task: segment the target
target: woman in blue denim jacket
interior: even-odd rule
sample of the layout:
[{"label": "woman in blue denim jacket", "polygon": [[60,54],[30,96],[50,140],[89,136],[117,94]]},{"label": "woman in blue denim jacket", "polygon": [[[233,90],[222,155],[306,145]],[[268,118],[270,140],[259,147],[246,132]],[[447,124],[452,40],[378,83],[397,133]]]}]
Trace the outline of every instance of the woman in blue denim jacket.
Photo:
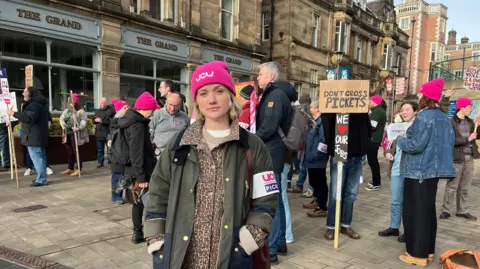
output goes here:
[{"label": "woman in blue denim jacket", "polygon": [[437,79],[422,85],[418,95],[419,101],[419,112],[411,127],[406,131],[406,137],[397,137],[397,146],[402,152],[400,167],[400,175],[405,178],[404,187],[403,212],[403,220],[407,253],[399,257],[403,262],[423,267],[427,266],[427,259],[432,262],[435,249],[435,244],[437,225],[435,201],[439,178],[455,178],[455,170],[453,164],[454,130],[449,120],[440,107],[439,103],[444,83],[444,79]]}]

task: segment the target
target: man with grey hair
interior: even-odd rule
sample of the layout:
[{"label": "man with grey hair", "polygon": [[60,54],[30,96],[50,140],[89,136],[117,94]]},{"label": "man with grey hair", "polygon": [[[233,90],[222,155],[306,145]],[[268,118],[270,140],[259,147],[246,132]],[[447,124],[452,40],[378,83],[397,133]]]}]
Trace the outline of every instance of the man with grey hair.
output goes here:
[{"label": "man with grey hair", "polygon": [[256,114],[256,122],[257,128],[256,135],[261,138],[267,147],[271,156],[273,163],[275,177],[277,181],[280,193],[278,205],[274,219],[272,231],[269,237],[270,258],[273,263],[278,262],[277,253],[283,255],[287,255],[286,238],[286,221],[287,223],[286,210],[289,214],[288,205],[288,200],[286,191],[288,180],[287,174],[283,173],[287,155],[293,156],[291,152],[288,152],[279,131],[280,129],[284,134],[288,134],[292,113],[292,105],[297,99],[297,94],[292,85],[287,82],[281,81],[281,66],[275,62],[268,62],[261,65],[257,79],[259,87],[262,91]]},{"label": "man with grey hair", "polygon": [[97,147],[98,151],[98,157],[97,159],[98,163],[97,168],[100,168],[104,166],[105,146],[107,141],[107,137],[109,130],[110,123],[113,118],[115,114],[115,110],[112,104],[107,104],[107,98],[103,97],[99,99],[99,109],[95,113],[93,121],[96,126],[96,131],[95,131]]}]

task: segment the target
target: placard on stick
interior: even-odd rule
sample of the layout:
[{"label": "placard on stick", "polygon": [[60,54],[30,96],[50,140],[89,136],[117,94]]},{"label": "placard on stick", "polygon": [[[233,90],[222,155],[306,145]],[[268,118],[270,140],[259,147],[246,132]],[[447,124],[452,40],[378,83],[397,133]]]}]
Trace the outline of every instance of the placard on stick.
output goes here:
[{"label": "placard on stick", "polygon": [[320,106],[320,111],[323,113],[368,113],[369,107],[369,81],[359,80],[329,80],[327,81],[320,81],[320,98],[319,102]]},{"label": "placard on stick", "polygon": [[335,141],[334,157],[337,162],[346,162],[348,155],[348,142],[349,120],[349,114],[337,114],[336,117]]},{"label": "placard on stick", "polygon": [[27,65],[25,68],[25,86],[28,87],[33,87],[33,65]]}]

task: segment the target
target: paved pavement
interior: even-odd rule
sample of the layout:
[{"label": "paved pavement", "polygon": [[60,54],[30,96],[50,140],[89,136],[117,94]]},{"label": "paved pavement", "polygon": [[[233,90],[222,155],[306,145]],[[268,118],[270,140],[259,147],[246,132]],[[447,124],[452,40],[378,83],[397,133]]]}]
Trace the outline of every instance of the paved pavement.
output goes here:
[{"label": "paved pavement", "polygon": [[[58,174],[49,178],[50,186],[38,188],[27,187],[34,177],[23,177],[23,169],[19,171],[21,184],[19,190],[9,178],[9,173],[0,173],[0,245],[50,260],[70,267],[83,269],[90,268],[95,269],[132,268],[136,269],[151,268],[151,259],[144,246],[130,244],[131,223],[130,216],[131,206],[118,206],[110,203],[110,175],[108,169],[94,169],[94,163],[87,163],[82,179],[58,176],[63,166],[54,168]],[[289,245],[289,256],[280,257],[280,263],[273,267],[278,269],[303,268],[364,268],[368,269],[387,268],[411,268],[402,264],[397,258],[405,251],[404,245],[397,242],[395,238],[380,238],[377,232],[388,227],[389,219],[389,181],[384,174],[384,186],[380,191],[374,192],[365,191],[365,184],[361,185],[359,198],[355,205],[353,228],[363,237],[359,240],[353,240],[341,235],[339,250],[334,250],[333,242],[324,240],[325,218],[310,219],[306,215],[307,211],[300,206],[310,200],[301,198],[297,195],[290,195],[290,202],[295,242]],[[472,222],[454,217],[449,220],[439,220],[438,225],[436,258],[447,249],[458,248],[480,249],[480,222]],[[480,199],[478,195],[480,188],[479,176],[474,181],[471,193],[472,214],[480,216]],[[47,208],[21,213],[11,212],[15,209],[33,205],[43,205]],[[437,197],[437,208],[440,209],[445,182],[441,181]],[[369,182],[370,174],[369,166],[364,166],[365,181]],[[428,268],[441,268],[436,262]],[[382,169],[385,170],[386,164],[382,162]],[[0,268],[9,268],[3,266],[0,260]]]}]

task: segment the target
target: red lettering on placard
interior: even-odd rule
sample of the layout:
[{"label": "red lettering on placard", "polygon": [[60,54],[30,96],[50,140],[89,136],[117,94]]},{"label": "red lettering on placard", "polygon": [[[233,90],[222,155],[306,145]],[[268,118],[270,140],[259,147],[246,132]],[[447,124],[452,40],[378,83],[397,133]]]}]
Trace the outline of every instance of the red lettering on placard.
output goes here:
[{"label": "red lettering on placard", "polygon": [[264,182],[269,182],[275,180],[274,175],[273,173],[268,173],[270,174],[264,174],[263,173],[262,178]]}]

